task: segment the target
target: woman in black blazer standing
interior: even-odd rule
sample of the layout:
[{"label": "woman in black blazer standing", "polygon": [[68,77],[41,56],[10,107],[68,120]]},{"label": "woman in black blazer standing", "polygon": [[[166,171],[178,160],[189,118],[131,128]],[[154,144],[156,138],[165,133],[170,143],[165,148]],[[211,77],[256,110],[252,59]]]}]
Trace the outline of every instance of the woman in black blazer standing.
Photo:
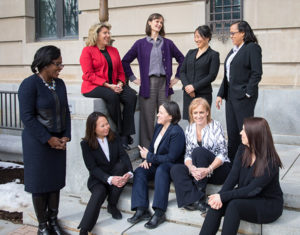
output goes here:
[{"label": "woman in black blazer standing", "polygon": [[108,195],[108,202],[107,211],[111,214],[114,219],[121,219],[122,215],[118,209],[117,204],[121,193],[128,179],[132,177],[132,166],[128,156],[122,146],[121,139],[112,132],[106,116],[99,112],[93,112],[88,117],[86,125],[86,132],[85,136],[81,142],[82,153],[85,164],[90,174],[88,181],[88,187],[92,194],[88,203],[82,219],[78,228],[80,228],[80,234],[87,235],[93,228],[97,221],[101,206]]},{"label": "woman in black blazer standing", "polygon": [[256,223],[260,224],[273,222],[281,216],[283,209],[283,195],[279,181],[279,170],[282,166],[281,161],[275,149],[271,132],[268,124],[266,120],[262,118],[254,118],[246,118],[241,133],[241,139],[243,144],[239,148],[236,155],[233,166],[221,190],[218,194],[211,195],[208,202],[211,207],[208,212],[201,230],[200,235],[213,235],[217,233],[222,216],[224,216],[224,220],[222,230],[222,235],[236,235],[239,227],[240,220],[244,220],[252,223]]},{"label": "woman in black blazer standing", "polygon": [[[149,220],[145,225],[146,228],[153,229],[166,220],[165,213],[167,209],[169,192],[171,179],[170,174],[170,169],[174,164],[183,162],[183,157],[185,150],[185,136],[183,130],[178,124],[181,118],[180,110],[178,104],[172,101],[163,103],[159,108],[159,112],[157,115],[157,124],[155,128],[153,137],[150,145],[149,150],[144,147],[139,146],[141,157],[145,159],[135,171],[134,176],[131,201],[131,209],[137,212],[127,221],[134,224],[142,220]],[[154,180],[155,189],[152,207],[155,212],[152,218],[148,209],[149,205],[148,187],[148,183],[150,180]]]},{"label": "woman in black blazer standing", "polygon": [[58,223],[57,218],[59,203],[60,190],[65,186],[66,166],[66,143],[71,139],[71,122],[68,104],[66,88],[63,80],[58,78],[60,72],[63,68],[62,59],[60,49],[54,46],[44,46],[36,51],[31,67],[31,69],[34,74],[24,80],[21,84],[18,91],[21,121],[24,123],[24,129],[22,133],[22,140],[24,164],[24,169],[25,191],[32,193],[33,204],[38,222],[38,234],[44,235],[55,234],[59,235],[64,233]]},{"label": "woman in black blazer standing", "polygon": [[250,26],[246,21],[239,21],[232,24],[230,28],[230,35],[234,47],[227,56],[224,63],[224,77],[217,96],[216,103],[217,110],[222,103],[222,99],[226,99],[226,119],[228,138],[228,155],[232,162],[237,149],[241,142],[239,135],[239,133],[242,129],[243,121],[245,118],[253,116],[256,103],[258,96],[258,83],[260,82],[262,74],[262,59],[261,48],[258,44],[257,39]]},{"label": "woman in black blazer standing", "polygon": [[193,99],[199,97],[205,98],[208,102],[211,107],[212,100],[212,88],[211,83],[215,80],[219,70],[220,62],[219,57],[219,53],[211,49],[209,45],[209,41],[211,40],[212,34],[210,29],[206,24],[197,28],[194,33],[194,40],[198,48],[190,50],[187,54],[182,65],[180,72],[180,78],[183,85],[183,96],[184,100],[183,105],[183,119],[188,120],[189,117],[188,110],[190,104]]}]

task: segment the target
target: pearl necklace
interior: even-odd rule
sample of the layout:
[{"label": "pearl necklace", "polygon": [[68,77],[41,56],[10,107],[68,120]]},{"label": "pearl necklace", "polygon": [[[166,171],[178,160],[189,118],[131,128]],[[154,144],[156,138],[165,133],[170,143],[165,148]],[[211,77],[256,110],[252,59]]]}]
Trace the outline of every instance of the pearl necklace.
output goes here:
[{"label": "pearl necklace", "polygon": [[44,79],[43,77],[40,73],[38,74],[39,76],[42,80],[45,86],[49,89],[55,91],[56,86],[55,81],[54,79],[51,79],[51,84],[52,84],[51,86],[49,82],[48,84]]}]

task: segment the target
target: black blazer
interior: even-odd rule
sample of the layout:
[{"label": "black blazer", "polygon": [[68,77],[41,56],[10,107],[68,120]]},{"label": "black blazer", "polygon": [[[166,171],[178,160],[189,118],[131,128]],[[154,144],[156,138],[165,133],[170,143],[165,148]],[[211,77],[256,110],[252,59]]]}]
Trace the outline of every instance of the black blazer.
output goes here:
[{"label": "black blazer", "polygon": [[177,124],[171,124],[166,131],[159,144],[156,154],[154,154],[154,143],[163,126],[164,125],[158,124],[155,127],[154,133],[149,149],[149,151],[146,158],[147,162],[152,163],[158,165],[165,162],[178,163],[182,163],[185,151],[185,137],[184,132],[181,127]]},{"label": "black blazer", "polygon": [[[252,97],[258,97],[258,83],[260,82],[262,74],[262,59],[261,48],[257,43],[250,42],[242,46],[233,59],[230,65],[230,85],[229,87],[231,96],[236,99],[241,99],[245,97],[247,92]],[[224,63],[224,77],[218,93],[219,97],[227,99],[228,91],[228,85],[226,73],[226,63],[229,57],[233,53],[232,49],[227,56]]]},{"label": "black blazer", "polygon": [[220,64],[219,53],[213,50],[209,47],[206,52],[204,52],[196,61],[196,55],[198,51],[198,48],[196,49],[189,50],[185,58],[180,71],[180,79],[183,85],[183,88],[189,84],[193,85],[194,89],[197,94],[209,94],[212,92],[212,88],[211,83],[215,80],[218,73]]},{"label": "black blazer", "polygon": [[116,163],[120,161],[123,162],[128,169],[128,171],[132,171],[132,166],[129,158],[126,152],[121,145],[120,139],[116,136],[114,140],[110,142],[108,142],[109,146],[110,157],[110,161],[108,161],[100,145],[98,147],[95,151],[88,146],[88,142],[83,140],[80,144],[81,144],[83,158],[90,175],[88,181],[88,188],[90,189],[96,184],[100,182],[104,184],[108,184],[107,180],[111,175],[111,171]]}]

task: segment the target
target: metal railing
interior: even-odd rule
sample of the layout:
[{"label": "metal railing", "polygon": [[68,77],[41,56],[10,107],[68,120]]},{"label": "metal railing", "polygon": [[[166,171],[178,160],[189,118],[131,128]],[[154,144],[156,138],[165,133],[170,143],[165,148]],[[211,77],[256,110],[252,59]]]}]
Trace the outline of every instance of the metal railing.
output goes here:
[{"label": "metal railing", "polygon": [[21,130],[22,130],[24,126],[23,125],[20,118],[19,108],[18,93],[13,91],[0,91],[0,128],[4,129]]}]

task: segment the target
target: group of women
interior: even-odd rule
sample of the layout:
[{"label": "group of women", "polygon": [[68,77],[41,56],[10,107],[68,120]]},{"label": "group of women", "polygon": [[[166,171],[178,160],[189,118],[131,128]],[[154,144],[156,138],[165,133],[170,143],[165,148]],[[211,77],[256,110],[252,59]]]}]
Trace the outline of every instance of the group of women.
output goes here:
[{"label": "group of women", "polygon": [[[221,123],[211,118],[212,90],[211,83],[215,80],[220,66],[219,53],[211,49],[209,45],[212,35],[208,26],[200,26],[195,30],[194,38],[197,48],[189,51],[185,58],[172,41],[164,37],[164,17],[156,13],[150,15],[146,23],[146,37],[137,41],[121,60],[120,56],[116,48],[110,46],[110,25],[106,23],[95,24],[90,28],[86,46],[81,53],[80,62],[83,72],[81,93],[86,97],[96,97],[105,99],[108,113],[116,126],[115,133],[111,129],[107,116],[99,112],[93,112],[87,118],[85,135],[81,142],[82,153],[85,165],[89,171],[88,188],[92,193],[79,226],[80,234],[85,235],[92,230],[97,221],[101,207],[107,196],[108,203],[107,210],[114,219],[122,219],[122,214],[116,206],[122,191],[129,179],[133,178],[131,209],[136,212],[127,221],[134,224],[146,219],[145,228],[154,229],[166,220],[170,182],[174,182],[178,207],[183,207],[188,210],[199,210],[207,214],[200,234],[216,234],[222,216],[225,216],[222,234],[236,234],[241,219],[256,223],[269,223],[281,216],[283,204],[282,193],[279,183],[279,169],[282,165],[275,148],[268,123],[262,118],[253,118],[255,104],[258,96],[258,84],[261,78],[261,50],[250,26],[244,21],[233,23],[230,28],[230,34],[234,47],[227,56],[224,65],[224,77],[216,101],[217,109],[222,103],[222,98],[226,99],[226,119],[228,135],[228,149]],[[22,135],[25,177],[25,190],[32,193],[33,204],[39,225],[37,234],[66,234],[57,221],[59,202],[59,192],[65,185],[66,155],[66,144],[71,138],[70,115],[65,84],[58,76],[63,67],[60,50],[54,46],[44,46],[36,52],[31,68],[34,74],[23,81],[19,89],[20,114],[25,127]],[[140,155],[143,161],[134,172],[127,153],[133,141],[131,135],[135,134],[134,115],[137,98],[134,90],[128,86],[126,78],[139,86],[140,118]],[[190,120],[185,133],[178,123],[182,118],[178,104],[169,99],[173,92],[172,87],[180,79],[183,85],[183,118]],[[207,183],[224,184],[220,192],[209,196],[208,203],[206,201],[206,187]],[[154,180],[155,189],[152,206],[154,214],[149,211],[148,181]],[[130,65],[135,58],[139,62],[140,78],[135,76]],[[175,76],[172,80],[172,58],[176,59],[178,66]],[[123,104],[122,112],[119,104]]]}]

